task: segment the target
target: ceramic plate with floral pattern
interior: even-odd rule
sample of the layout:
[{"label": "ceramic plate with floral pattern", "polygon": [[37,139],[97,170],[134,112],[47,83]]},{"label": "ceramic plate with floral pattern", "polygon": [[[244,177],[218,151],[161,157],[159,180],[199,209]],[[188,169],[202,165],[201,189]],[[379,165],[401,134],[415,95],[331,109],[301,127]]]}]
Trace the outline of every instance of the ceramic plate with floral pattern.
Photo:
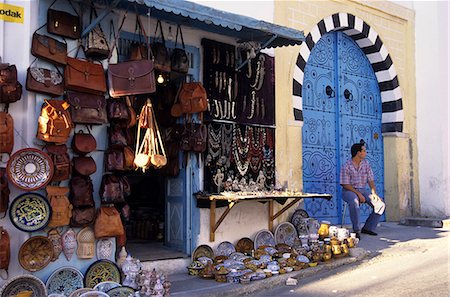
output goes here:
[{"label": "ceramic plate with floral pattern", "polygon": [[132,294],[136,293],[135,292],[133,288],[126,286],[120,286],[122,287],[117,287],[107,291],[107,294],[111,297],[124,297],[133,296]]},{"label": "ceramic plate with floral pattern", "polygon": [[201,257],[207,257],[211,259],[214,259],[214,252],[212,248],[208,245],[199,245],[194,251],[192,255],[192,260],[194,261]]},{"label": "ceramic plate with floral pattern", "polygon": [[284,222],[280,224],[279,224],[275,230],[275,240],[276,244],[283,243],[287,244],[292,247],[294,244],[295,239],[298,237],[296,227],[295,229],[294,225],[288,222]]},{"label": "ceramic plate with floral pattern", "polygon": [[106,281],[96,284],[93,289],[97,291],[107,292],[111,289],[118,287],[122,286],[121,285],[120,283],[112,281]]},{"label": "ceramic plate with floral pattern", "polygon": [[40,194],[36,193],[24,193],[15,198],[11,204],[9,209],[9,213],[11,221],[15,227],[22,231],[28,232],[32,232],[40,230],[46,227],[50,221],[51,215],[51,207],[48,201],[45,197]]},{"label": "ceramic plate with floral pattern", "polygon": [[237,251],[236,250],[234,246],[231,242],[227,241],[222,241],[218,246],[215,255],[217,256],[224,255],[228,257],[233,253]]},{"label": "ceramic plate with floral pattern", "polygon": [[8,297],[15,296],[19,293],[25,291],[31,291],[32,293],[30,297],[38,297],[47,296],[47,291],[44,283],[38,278],[32,275],[23,275],[21,276],[17,276],[9,280],[0,290],[0,296],[4,297]]},{"label": "ceramic plate with floral pattern", "polygon": [[121,282],[121,276],[119,268],[116,264],[111,261],[107,260],[98,260],[90,265],[85,274],[84,281],[85,287],[92,288],[96,285],[102,282],[109,281],[113,281],[119,283]]},{"label": "ceramic plate with floral pattern", "polygon": [[260,230],[256,235],[254,241],[254,245],[255,249],[258,249],[258,247],[263,246],[270,246],[274,247],[275,246],[275,242],[274,235],[268,230]]},{"label": "ceramic plate with floral pattern", "polygon": [[84,286],[83,279],[83,274],[79,270],[74,267],[62,267],[53,272],[48,279],[46,283],[46,286],[49,294],[61,294],[65,296],[68,296],[78,289],[83,288]]},{"label": "ceramic plate with floral pattern", "polygon": [[46,267],[50,262],[53,257],[53,245],[47,237],[43,236],[34,236],[25,241],[20,248],[18,255],[20,265],[25,269],[31,272],[35,272],[40,270]]}]

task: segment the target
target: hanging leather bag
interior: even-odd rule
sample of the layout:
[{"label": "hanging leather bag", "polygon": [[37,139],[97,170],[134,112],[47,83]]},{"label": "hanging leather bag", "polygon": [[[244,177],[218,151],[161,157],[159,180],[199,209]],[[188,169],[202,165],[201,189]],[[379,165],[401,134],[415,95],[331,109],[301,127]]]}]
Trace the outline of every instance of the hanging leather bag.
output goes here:
[{"label": "hanging leather bag", "polygon": [[102,64],[96,63],[90,61],[69,57],[67,59],[67,63],[64,74],[65,76],[65,87],[70,90],[82,92],[90,93],[98,95],[103,95],[106,91],[106,81]]},{"label": "hanging leather bag", "polygon": [[113,174],[104,174],[101,183],[99,191],[99,195],[101,199],[101,204],[120,204],[125,202],[124,186],[121,177],[117,176]]},{"label": "hanging leather bag", "polygon": [[73,124],[68,109],[70,104],[62,100],[52,99],[45,99],[43,105],[41,109],[41,113],[38,122],[38,127],[37,138],[44,141],[49,142],[53,142],[62,144],[66,143],[67,140],[73,127]]},{"label": "hanging leather bag", "polygon": [[151,45],[152,51],[154,55],[154,65],[155,69],[164,72],[170,72],[171,70],[171,65],[170,56],[165,44],[164,32],[163,31],[162,25],[160,20],[158,20],[157,23],[155,33],[155,37],[154,39],[156,40],[158,28],[160,29],[160,37],[161,41],[155,42],[154,41]]},{"label": "hanging leather bag", "polygon": [[11,65],[8,63],[0,63],[0,103],[12,103],[17,101],[21,99],[22,93],[22,85],[18,82],[17,77],[17,69],[15,65]]},{"label": "hanging leather bag", "polygon": [[206,111],[208,107],[208,103],[206,91],[201,82],[193,82],[189,83],[183,83],[179,95],[179,99],[181,107],[183,113],[196,113]]},{"label": "hanging leather bag", "polygon": [[74,133],[74,135],[72,139],[72,143],[71,145],[74,152],[79,155],[83,155],[87,154],[96,150],[96,145],[97,145],[95,137],[90,133],[85,133],[84,131],[80,130],[78,132]]},{"label": "hanging leather bag", "polygon": [[129,60],[139,60],[148,59],[149,57],[148,53],[149,51],[149,46],[147,42],[147,36],[143,33],[144,29],[141,25],[138,18],[138,14],[136,14],[135,29],[135,34],[133,35],[138,36],[138,40],[135,40],[130,43],[129,48]]},{"label": "hanging leather bag", "polygon": [[33,33],[31,50],[31,54],[36,57],[47,61],[54,64],[64,66],[67,62],[67,44],[59,41],[49,36],[38,34],[37,30]]},{"label": "hanging leather bag", "polygon": [[0,153],[4,153],[11,154],[12,151],[14,146],[14,122],[12,117],[9,113],[5,112],[0,112]]},{"label": "hanging leather bag", "polygon": [[182,136],[181,145],[181,149],[185,151],[191,151],[201,153],[205,151],[207,147],[207,129],[206,125],[197,123],[188,123],[185,125],[185,129]]},{"label": "hanging leather bag", "polygon": [[90,207],[95,206],[93,195],[93,186],[92,181],[89,176],[75,176],[70,179],[71,200],[72,204],[77,208],[81,207],[85,207],[89,206]]},{"label": "hanging leather bag", "polygon": [[108,133],[109,145],[110,147],[121,146],[126,146],[130,144],[131,144],[131,137],[128,129],[123,127],[119,124],[112,123],[108,129]]},{"label": "hanging leather bag", "polygon": [[53,162],[54,166],[54,173],[51,182],[57,182],[69,179],[71,175],[72,169],[70,158],[67,151],[67,146],[64,144],[60,145],[47,145],[45,146],[48,153]]},{"label": "hanging leather bag", "polygon": [[98,211],[95,221],[94,226],[94,230],[95,236],[98,240],[98,238],[109,237],[122,236],[125,232],[120,216],[119,212],[117,210],[114,206],[101,206]]},{"label": "hanging leather bag", "polygon": [[99,125],[107,123],[106,106],[106,98],[102,95],[98,95],[86,93],[76,92],[72,92],[68,91],[66,100],[70,103],[70,111],[73,123],[96,125]]},{"label": "hanging leather bag", "polygon": [[121,171],[125,170],[125,164],[124,155],[122,149],[118,148],[110,148],[105,151],[105,166],[107,171]]},{"label": "hanging leather bag", "polygon": [[73,6],[70,0],[68,1],[70,5],[73,9],[77,15],[73,15],[67,12],[63,11],[56,10],[51,8],[57,0],[55,0],[50,6],[47,11],[47,30],[49,33],[69,38],[70,39],[79,39],[81,35],[81,31],[80,18],[77,12]]},{"label": "hanging leather bag", "polygon": [[26,89],[29,91],[45,94],[52,96],[61,96],[64,92],[64,81],[63,76],[58,69],[54,70],[47,69],[38,67],[32,67],[30,66],[27,70]]},{"label": "hanging leather bag", "polygon": [[130,111],[125,102],[124,99],[120,98],[121,99],[111,99],[107,100],[107,114],[108,120],[112,122],[115,121],[126,122],[127,124],[130,120]]},{"label": "hanging leather bag", "polygon": [[86,176],[92,175],[96,172],[97,168],[96,164],[93,158],[89,156],[88,157],[84,156],[80,157],[73,157],[73,165],[75,172],[76,172],[81,175]]},{"label": "hanging leather bag", "polygon": [[[85,52],[86,56],[93,59],[102,60],[108,58],[109,54],[109,46],[104,32],[101,27],[100,23],[90,31],[85,39]],[[90,23],[92,22],[93,16],[96,18],[98,17],[96,10],[93,3],[91,1],[90,18]]]},{"label": "hanging leather bag", "polygon": [[10,240],[8,232],[2,227],[4,226],[0,226],[0,271],[3,270],[6,272],[6,277],[2,276],[5,274],[1,273],[0,272],[0,277],[5,280],[8,279],[8,271],[10,259]]},{"label": "hanging leather bag", "polygon": [[6,215],[9,205],[9,199],[10,191],[7,178],[6,175],[6,169],[4,168],[0,168],[0,219],[4,218]]},{"label": "hanging leather bag", "polygon": [[90,207],[73,208],[72,212],[72,216],[70,222],[70,226],[75,227],[84,227],[93,223],[94,223],[96,212],[96,210],[94,206]]},{"label": "hanging leather bag", "polygon": [[[175,47],[172,51],[171,58],[171,71],[186,74],[184,73],[188,73],[189,67],[189,59],[187,54],[185,50],[185,46],[183,37],[180,24],[179,26],[178,24],[177,29]],[[180,33],[181,42],[182,48],[177,48],[178,42],[178,34]]]},{"label": "hanging leather bag", "polygon": [[48,186],[46,188],[47,193],[47,197],[50,203],[52,209],[52,213],[50,221],[47,227],[57,227],[69,225],[73,207],[66,195],[70,192],[68,187]]}]

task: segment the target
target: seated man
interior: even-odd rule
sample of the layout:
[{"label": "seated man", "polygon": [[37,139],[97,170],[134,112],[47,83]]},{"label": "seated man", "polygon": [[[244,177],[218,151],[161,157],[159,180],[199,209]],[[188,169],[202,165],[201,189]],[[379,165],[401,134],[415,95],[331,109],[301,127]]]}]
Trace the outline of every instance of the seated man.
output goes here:
[{"label": "seated man", "polygon": [[[345,163],[341,169],[340,174],[340,183],[343,188],[343,200],[348,203],[351,222],[352,222],[353,231],[356,233],[358,238],[360,238],[360,232],[371,235],[378,235],[374,231],[380,219],[381,215],[377,214],[373,211],[373,206],[369,197],[372,192],[375,193],[374,175],[370,165],[366,159],[366,149],[363,141],[360,143],[353,144],[351,148],[351,154],[352,158]],[[372,208],[372,212],[366,221],[364,227],[360,229],[360,203],[368,203]],[[370,189],[365,186],[368,184]]]}]

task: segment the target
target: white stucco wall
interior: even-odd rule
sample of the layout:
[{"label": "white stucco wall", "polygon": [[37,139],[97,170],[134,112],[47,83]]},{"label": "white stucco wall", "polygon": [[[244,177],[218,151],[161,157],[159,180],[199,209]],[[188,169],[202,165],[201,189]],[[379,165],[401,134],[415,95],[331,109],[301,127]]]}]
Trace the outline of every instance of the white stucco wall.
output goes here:
[{"label": "white stucco wall", "polygon": [[419,171],[421,215],[433,217],[450,217],[450,197],[449,160],[449,116],[450,112],[449,91],[449,3],[445,1],[424,2],[418,1],[413,3],[416,11],[416,79],[417,101],[417,115],[419,162]]}]

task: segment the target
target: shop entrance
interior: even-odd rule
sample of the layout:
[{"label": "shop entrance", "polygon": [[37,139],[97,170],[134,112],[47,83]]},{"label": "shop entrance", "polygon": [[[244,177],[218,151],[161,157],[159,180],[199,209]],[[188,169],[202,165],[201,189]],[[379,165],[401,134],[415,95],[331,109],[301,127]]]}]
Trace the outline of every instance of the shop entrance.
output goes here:
[{"label": "shop entrance", "polygon": [[[310,215],[316,218],[329,220],[334,224],[340,224],[343,204],[339,179],[340,168],[344,162],[350,158],[350,148],[352,144],[364,140],[368,151],[367,158],[371,165],[374,172],[377,191],[383,197],[384,189],[384,166],[383,143],[381,131],[381,122],[382,106],[380,93],[377,80],[371,65],[366,56],[355,42],[343,32],[331,32],[322,36],[312,50],[304,71],[304,81],[302,89],[304,124],[302,132],[303,158],[303,191],[314,193],[328,193],[333,195],[333,200],[312,199],[305,202],[306,209]],[[363,221],[370,214],[371,208],[364,204],[361,211]],[[350,222],[347,212],[345,223]]]}]

